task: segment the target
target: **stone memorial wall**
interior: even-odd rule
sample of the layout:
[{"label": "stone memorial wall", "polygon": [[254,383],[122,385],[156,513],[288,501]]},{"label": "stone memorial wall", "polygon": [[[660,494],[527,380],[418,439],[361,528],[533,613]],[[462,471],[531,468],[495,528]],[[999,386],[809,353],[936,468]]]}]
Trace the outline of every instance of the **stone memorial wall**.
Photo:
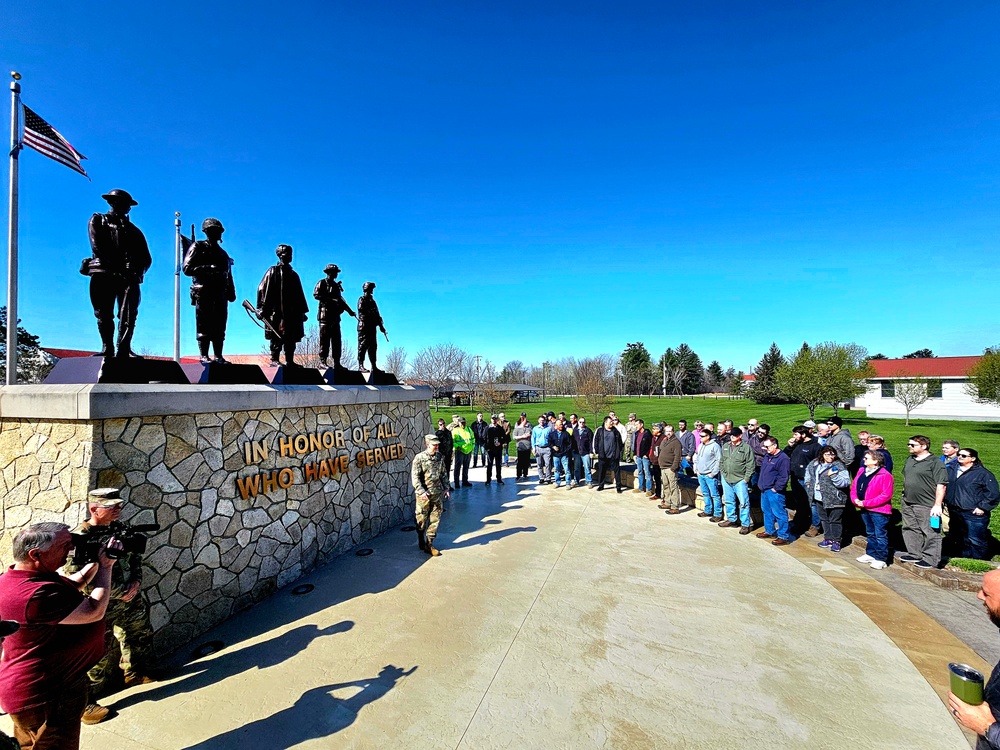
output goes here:
[{"label": "stone memorial wall", "polygon": [[305,572],[413,517],[410,463],[430,430],[429,389],[408,387],[154,386],[91,385],[87,386],[13,386],[0,389],[0,491],[4,492],[0,559],[9,566],[11,539],[22,526],[45,520],[58,520],[74,526],[86,517],[86,492],[102,485],[119,487],[128,503],[121,519],[134,523],[158,523],[161,529],[151,534],[145,560],[143,589],[150,602],[157,650],[164,654],[188,643],[199,634],[300,577]]}]

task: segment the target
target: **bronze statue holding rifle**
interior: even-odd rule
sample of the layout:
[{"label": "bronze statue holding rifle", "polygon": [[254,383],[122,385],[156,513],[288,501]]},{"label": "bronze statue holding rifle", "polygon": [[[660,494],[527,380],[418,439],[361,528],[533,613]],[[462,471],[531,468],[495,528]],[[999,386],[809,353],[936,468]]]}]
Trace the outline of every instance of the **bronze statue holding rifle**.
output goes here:
[{"label": "bronze statue holding rifle", "polygon": [[217,218],[206,218],[201,227],[208,240],[194,242],[186,253],[182,271],[192,278],[191,301],[196,309],[196,329],[201,363],[209,363],[209,343],[213,348],[216,363],[224,363],[223,346],[228,315],[228,304],[237,298],[231,270],[233,261],[220,245],[224,227]]},{"label": "bronze statue holding rifle", "polygon": [[363,289],[363,294],[359,299],[357,304],[358,334],[358,359],[359,369],[364,372],[364,357],[367,352],[370,361],[372,373],[377,371],[376,359],[377,355],[377,329],[381,331],[388,342],[388,337],[377,304],[374,299],[372,293],[375,288],[375,282],[364,282]]},{"label": "bronze statue holding rifle", "polygon": [[336,280],[341,269],[335,264],[329,264],[324,268],[325,277],[317,282],[313,295],[319,302],[318,318],[320,343],[320,362],[326,367],[328,355],[332,355],[335,368],[339,368],[342,345],[341,339],[340,320],[342,313],[346,312],[353,317],[357,316],[343,298],[344,287],[342,282]]},{"label": "bronze statue holding rifle", "polygon": [[151,264],[151,258],[145,236],[130,220],[128,215],[132,207],[138,204],[126,190],[114,189],[101,196],[110,204],[110,211],[104,214],[93,213],[88,226],[92,257],[83,261],[81,273],[90,277],[90,295],[102,343],[101,355],[113,358],[116,354],[116,347],[114,314],[117,306],[118,323],[117,357],[137,357],[130,349],[140,300],[140,286]]},{"label": "bronze statue holding rifle", "polygon": [[285,365],[291,367],[300,366],[293,361],[296,344],[304,338],[304,322],[307,317],[308,307],[299,276],[291,267],[292,247],[281,243],[275,251],[280,262],[267,270],[258,288],[256,314],[265,323],[265,336],[270,343],[271,366],[277,366],[283,348],[285,356]]}]

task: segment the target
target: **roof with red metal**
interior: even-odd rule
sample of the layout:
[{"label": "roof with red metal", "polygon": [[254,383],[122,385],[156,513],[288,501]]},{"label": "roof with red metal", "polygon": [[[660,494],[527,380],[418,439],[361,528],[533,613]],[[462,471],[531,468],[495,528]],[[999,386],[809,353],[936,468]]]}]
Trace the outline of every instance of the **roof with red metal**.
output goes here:
[{"label": "roof with red metal", "polygon": [[877,378],[902,377],[962,377],[980,360],[982,356],[962,356],[958,357],[940,357],[917,359],[895,359],[871,360],[871,364],[875,370]]}]

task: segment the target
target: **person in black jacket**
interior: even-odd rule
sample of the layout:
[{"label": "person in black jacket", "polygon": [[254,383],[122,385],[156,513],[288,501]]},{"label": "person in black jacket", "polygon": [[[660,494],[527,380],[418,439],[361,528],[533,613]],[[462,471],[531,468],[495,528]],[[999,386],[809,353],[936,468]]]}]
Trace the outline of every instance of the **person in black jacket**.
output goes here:
[{"label": "person in black jacket", "polygon": [[[1000,665],[996,665],[983,689],[983,703],[976,705],[966,703],[950,692],[948,696],[948,707],[958,723],[977,734],[979,739],[976,745],[976,750],[987,750],[1000,748],[1000,724],[995,717],[1000,716]],[[1000,628],[1000,570],[991,570],[984,575],[978,597],[983,603],[989,618],[995,627]]]},{"label": "person in black jacket", "polygon": [[624,492],[621,482],[620,467],[620,459],[623,449],[623,442],[620,432],[615,428],[611,416],[605,418],[603,426],[596,431],[594,438],[594,450],[597,455],[597,491],[604,490],[605,473],[610,469],[614,474],[617,493]]},{"label": "person in black jacket", "polygon": [[[453,438],[451,431],[447,429],[444,419],[439,418],[437,422],[437,429],[435,433],[440,442],[439,451],[443,458],[446,471],[446,477],[451,478],[450,470],[454,447]],[[452,490],[455,488],[449,484],[447,489]]]},{"label": "person in black jacket", "polygon": [[964,557],[985,560],[989,559],[988,533],[991,511],[1000,503],[1000,492],[996,478],[981,462],[975,449],[961,448],[957,454],[957,463],[948,467],[949,481],[946,492],[945,501],[949,511],[949,529],[946,541],[952,553]]},{"label": "person in black jacket", "polygon": [[[814,537],[818,534],[821,526],[817,505],[811,503],[804,486],[806,466],[817,457],[822,446],[813,438],[810,430],[802,424],[792,429],[793,436],[785,450],[790,460],[790,471],[792,478],[788,506],[796,510],[797,528],[807,536]],[[806,529],[806,521],[812,522]]]},{"label": "person in black jacket", "polygon": [[572,488],[571,460],[573,451],[573,439],[571,434],[567,432],[565,422],[559,418],[555,422],[555,429],[549,433],[549,444],[553,461],[555,486],[560,488],[563,476],[565,475],[568,487]]},{"label": "person in black jacket", "polygon": [[496,467],[497,484],[502,485],[501,470],[502,464],[501,460],[506,442],[506,433],[504,429],[499,423],[498,415],[494,414],[491,417],[491,425],[487,428],[485,442],[487,475],[486,484],[489,485],[492,479],[492,468]]},{"label": "person in black jacket", "polygon": [[592,485],[591,462],[591,455],[593,448],[594,432],[586,424],[585,418],[581,417],[578,421],[573,433],[574,445],[574,474],[578,477],[582,476],[587,485]]},{"label": "person in black jacket", "polygon": [[472,467],[476,468],[480,454],[482,455],[484,467],[486,463],[485,447],[486,445],[487,431],[490,425],[484,419],[482,413],[478,413],[476,420],[471,426],[475,442],[473,453]]}]

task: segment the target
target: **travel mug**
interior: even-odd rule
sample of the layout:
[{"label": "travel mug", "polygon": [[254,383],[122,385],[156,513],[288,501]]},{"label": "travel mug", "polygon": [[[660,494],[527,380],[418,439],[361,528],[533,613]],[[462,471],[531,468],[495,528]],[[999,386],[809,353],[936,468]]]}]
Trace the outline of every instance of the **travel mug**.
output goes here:
[{"label": "travel mug", "polygon": [[941,517],[937,515],[930,515],[930,527],[935,530],[939,530],[941,526]]},{"label": "travel mug", "polygon": [[979,705],[983,703],[983,697],[984,679],[983,674],[967,665],[956,663],[949,663],[951,692],[964,702],[971,705]]}]

